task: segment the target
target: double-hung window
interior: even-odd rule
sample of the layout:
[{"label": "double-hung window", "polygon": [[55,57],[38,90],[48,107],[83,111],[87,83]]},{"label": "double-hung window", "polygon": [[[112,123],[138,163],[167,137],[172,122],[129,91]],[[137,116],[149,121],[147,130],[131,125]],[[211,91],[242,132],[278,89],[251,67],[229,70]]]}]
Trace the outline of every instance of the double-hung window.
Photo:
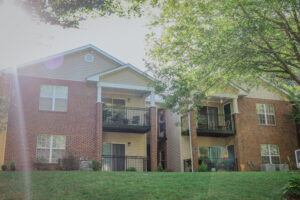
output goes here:
[{"label": "double-hung window", "polygon": [[39,108],[40,110],[51,111],[58,111],[65,112],[67,111],[68,93],[68,87],[64,86],[46,85],[42,85],[40,89],[40,99]]},{"label": "double-hung window", "polygon": [[260,145],[261,149],[262,164],[280,164],[280,155],[278,145],[264,144],[262,144]]},{"label": "double-hung window", "polygon": [[267,125],[275,125],[275,118],[274,105],[272,104],[258,104],[260,103],[256,104],[257,115],[258,119],[258,124]]},{"label": "double-hung window", "polygon": [[36,156],[36,161],[40,163],[57,163],[59,159],[63,158],[65,154],[65,149],[66,137],[62,135],[40,135],[37,137]]}]

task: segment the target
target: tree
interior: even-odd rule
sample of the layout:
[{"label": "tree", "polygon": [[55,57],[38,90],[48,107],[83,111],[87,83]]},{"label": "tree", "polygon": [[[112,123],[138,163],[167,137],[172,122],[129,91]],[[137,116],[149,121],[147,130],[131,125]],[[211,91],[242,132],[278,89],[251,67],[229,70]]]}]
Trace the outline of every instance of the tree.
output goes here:
[{"label": "tree", "polygon": [[10,84],[8,78],[7,80],[3,74],[4,73],[0,73],[0,134],[4,131],[6,130],[7,126],[8,117],[9,105],[9,92]]},{"label": "tree", "polygon": [[142,6],[147,0],[15,0],[16,3],[24,8],[31,14],[34,19],[40,20],[48,23],[53,24],[59,25],[65,27],[78,27],[80,21],[87,19],[89,17],[105,16],[113,14],[116,14],[121,17],[132,16],[139,16],[143,13],[142,10]]},{"label": "tree", "polygon": [[166,106],[174,108],[186,108],[188,104],[198,104],[200,99],[221,87],[225,87],[231,79],[238,83],[246,83],[252,85],[262,82],[257,76],[280,87],[289,80],[299,88],[300,60],[300,25],[299,20],[300,2],[296,0],[275,0],[271,1],[259,0],[199,0],[186,0],[180,1],[168,0],[159,3],[160,13],[153,22],[151,26],[160,28],[161,32],[154,32],[147,37],[151,46],[149,54],[148,66],[160,81],[156,86],[158,91],[165,93]]}]

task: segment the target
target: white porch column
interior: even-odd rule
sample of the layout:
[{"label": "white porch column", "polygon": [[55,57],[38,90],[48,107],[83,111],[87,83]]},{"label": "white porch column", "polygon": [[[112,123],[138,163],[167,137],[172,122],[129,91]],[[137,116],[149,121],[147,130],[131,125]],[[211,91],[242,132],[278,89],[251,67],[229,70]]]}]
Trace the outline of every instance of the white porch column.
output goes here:
[{"label": "white porch column", "polygon": [[155,95],[154,90],[151,90],[151,97],[150,95],[151,102],[150,106],[153,107],[155,106]]},{"label": "white porch column", "polygon": [[102,102],[102,96],[101,98],[102,94],[101,95],[102,91],[101,84],[99,81],[97,84],[97,100],[98,104],[100,102]]},{"label": "white porch column", "polygon": [[234,99],[233,97],[233,114],[238,114],[239,113],[238,109],[238,105],[237,98],[239,97],[235,97]]}]

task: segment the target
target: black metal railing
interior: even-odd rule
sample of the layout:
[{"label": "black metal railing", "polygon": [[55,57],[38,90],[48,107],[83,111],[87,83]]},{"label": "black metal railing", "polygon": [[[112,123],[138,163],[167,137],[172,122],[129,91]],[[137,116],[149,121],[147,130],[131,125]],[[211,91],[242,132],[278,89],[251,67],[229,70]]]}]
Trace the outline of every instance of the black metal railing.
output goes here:
[{"label": "black metal railing", "polygon": [[140,156],[120,156],[106,155],[102,155],[102,171],[124,171],[129,168],[134,168],[138,171],[146,171],[147,165],[147,161],[146,157]]},{"label": "black metal railing", "polygon": [[[225,171],[238,171],[237,159],[235,158],[199,158],[198,160],[199,168],[201,165],[203,161],[205,163],[207,167],[207,171],[213,171],[212,169],[217,170],[215,171],[220,171],[224,170]],[[191,171],[191,159],[188,159],[184,160],[184,171],[187,172]]]},{"label": "black metal railing", "polygon": [[199,158],[199,167],[203,161],[207,166],[210,171],[211,171],[212,168],[215,168],[217,170],[236,171],[237,171],[237,163],[235,158]]},{"label": "black metal railing", "polygon": [[229,132],[229,133],[234,131],[234,129],[233,116],[230,114],[201,114],[199,115],[198,124],[198,130],[203,131],[207,130],[211,131],[224,132]]},{"label": "black metal railing", "polygon": [[[142,108],[126,107],[122,107],[108,106],[104,105],[103,108],[103,126],[104,128],[113,129],[120,129],[120,131],[125,130],[132,131],[137,130],[135,131],[142,132],[147,131],[151,128],[150,121],[150,109],[148,108]],[[117,131],[119,130],[114,130]]]}]

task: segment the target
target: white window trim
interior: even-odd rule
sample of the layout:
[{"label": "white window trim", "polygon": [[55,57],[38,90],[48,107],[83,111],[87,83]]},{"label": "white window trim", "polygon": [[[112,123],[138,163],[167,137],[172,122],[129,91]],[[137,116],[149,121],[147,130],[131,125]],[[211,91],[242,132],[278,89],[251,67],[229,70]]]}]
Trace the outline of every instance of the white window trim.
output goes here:
[{"label": "white window trim", "polygon": [[[53,150],[64,150],[67,148],[54,148],[53,145],[53,136],[55,135],[50,135],[50,144],[49,148],[46,147],[36,147],[36,153],[38,149],[44,149],[48,150],[49,149],[49,162],[47,163],[52,163],[52,154]],[[61,136],[63,135],[58,135]]]},{"label": "white window trim", "polygon": [[[266,155],[262,155],[262,154],[261,152],[261,157],[264,156],[268,156],[270,163],[270,164],[274,164],[272,162],[272,156],[278,156],[279,158],[279,163],[280,161],[280,153],[279,146],[275,144],[260,144],[263,145],[267,145],[268,149],[268,154]],[[277,155],[272,155],[271,152],[271,148],[270,147],[272,146],[277,146],[279,154]]]},{"label": "white window trim", "polygon": [[[275,109],[275,108],[274,104],[268,104],[269,105],[273,105],[274,112],[273,114],[267,113],[266,106],[267,104],[261,103],[256,103],[262,105],[263,105],[264,109],[264,113],[261,113],[257,112],[257,115],[264,115],[265,120],[265,124],[259,123],[259,119],[258,122],[258,124],[261,125],[268,125],[275,126],[276,124]],[[273,115],[274,117],[274,124],[269,124],[267,119],[267,115]]]},{"label": "white window trim", "polygon": [[[43,95],[42,94],[40,90],[40,99],[41,97],[44,98],[51,98],[52,100],[52,106],[50,111],[56,111],[55,108],[55,100],[58,99],[64,99],[68,101],[68,97],[69,93],[68,92],[68,86],[58,85],[46,85],[44,86],[49,86],[53,87],[53,92],[51,96]],[[56,88],[58,87],[66,87],[67,89],[67,93],[66,98],[62,97],[56,97]],[[68,103],[67,101],[67,105],[66,105],[68,108]],[[66,108],[67,111],[69,109],[67,108]],[[43,86],[42,84],[41,87]],[[63,111],[58,111],[61,112]]]}]

